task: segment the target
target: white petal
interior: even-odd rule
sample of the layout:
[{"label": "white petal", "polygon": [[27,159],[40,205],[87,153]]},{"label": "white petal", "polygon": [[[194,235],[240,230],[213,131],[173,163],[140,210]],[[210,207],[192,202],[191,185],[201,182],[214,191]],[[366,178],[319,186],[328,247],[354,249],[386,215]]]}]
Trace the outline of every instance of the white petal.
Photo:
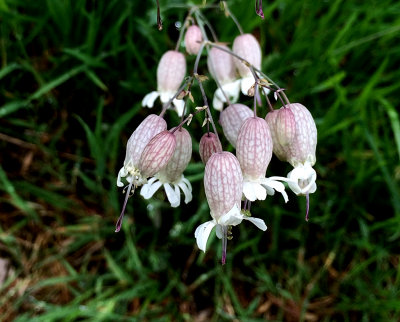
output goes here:
[{"label": "white petal", "polygon": [[192,190],[190,185],[190,189],[187,185],[182,179],[178,184],[178,185],[181,189],[183,192],[185,196],[185,198],[184,202],[187,204],[188,203],[192,200]]},{"label": "white petal", "polygon": [[267,179],[263,181],[263,185],[266,186],[267,186],[281,193],[285,201],[285,203],[287,203],[289,199],[287,194],[285,191],[285,187],[282,183],[275,180],[271,180],[270,178],[265,178]]},{"label": "white petal", "polygon": [[255,82],[253,76],[249,76],[251,77],[242,78],[241,81],[241,90],[243,94],[247,96],[248,95],[248,91]]},{"label": "white petal", "polygon": [[227,213],[219,218],[218,223],[219,224],[223,226],[229,226],[227,225],[235,226],[241,223],[243,219],[243,215],[242,215],[238,206],[236,205],[234,205],[232,209]]},{"label": "white petal", "polygon": [[123,166],[119,171],[117,179],[117,186],[119,187],[123,187],[124,185],[122,181],[121,182],[121,178],[126,176],[127,174],[127,172]]},{"label": "white petal", "polygon": [[163,185],[168,199],[168,200],[173,208],[179,206],[180,202],[180,192],[178,188],[178,191],[177,191],[173,189],[172,188],[169,183],[166,183]]},{"label": "white petal", "polygon": [[263,219],[258,218],[243,216],[243,219],[246,220],[250,221],[252,223],[258,228],[263,231],[267,230],[267,227]]},{"label": "white petal", "polygon": [[218,88],[214,94],[213,100],[212,104],[213,106],[213,108],[219,111],[222,111],[223,105],[223,101],[220,100],[217,95],[217,91],[219,90]]},{"label": "white petal", "polygon": [[222,85],[222,88],[226,94],[229,98],[231,102],[231,103],[235,103],[238,99],[240,91],[240,86],[241,82],[239,79],[232,82]]},{"label": "white petal", "polygon": [[173,102],[174,107],[175,105],[175,109],[178,115],[178,116],[182,116],[184,108],[185,103],[184,100],[182,100],[174,99]]},{"label": "white petal", "polygon": [[145,199],[150,199],[159,188],[161,187],[162,183],[159,181],[153,182],[156,180],[151,180],[154,178],[152,178],[147,182],[149,183],[144,184],[142,188],[141,187],[140,196],[141,194],[144,198]]},{"label": "white petal", "polygon": [[243,184],[243,193],[247,199],[251,201],[255,201],[256,199],[256,194],[254,190],[253,186],[251,182],[245,181]]},{"label": "white petal", "polygon": [[266,97],[270,92],[270,90],[266,88],[261,88],[263,89],[262,92],[262,94],[263,92]]},{"label": "white petal", "polygon": [[161,92],[160,95],[160,99],[162,103],[167,103],[174,95],[174,93],[166,92]]},{"label": "white petal", "polygon": [[[308,193],[312,193],[316,191],[316,183],[315,185],[316,177],[316,172],[308,163],[304,165],[301,164],[295,167],[292,171],[288,173],[288,178],[292,181],[288,182],[290,188],[297,195],[304,195]],[[301,186],[299,185],[299,181],[304,181],[302,182],[308,183],[305,187],[304,185]]]},{"label": "white petal", "polygon": [[207,241],[211,232],[211,231],[216,224],[214,221],[209,221],[207,222],[202,224],[196,228],[195,235],[196,241],[199,248],[201,250],[205,253],[207,242]]},{"label": "white petal", "polygon": [[190,181],[183,176],[182,176],[181,180],[187,185],[190,191],[191,193],[192,191],[192,187]]},{"label": "white petal", "polygon": [[142,106],[148,107],[151,108],[154,106],[154,102],[157,98],[159,95],[159,93],[155,91],[149,93],[143,98],[142,102]]},{"label": "white petal", "polygon": [[256,198],[259,200],[265,200],[267,195],[267,191],[266,190],[261,184],[256,183],[254,184],[253,185],[256,195]]}]

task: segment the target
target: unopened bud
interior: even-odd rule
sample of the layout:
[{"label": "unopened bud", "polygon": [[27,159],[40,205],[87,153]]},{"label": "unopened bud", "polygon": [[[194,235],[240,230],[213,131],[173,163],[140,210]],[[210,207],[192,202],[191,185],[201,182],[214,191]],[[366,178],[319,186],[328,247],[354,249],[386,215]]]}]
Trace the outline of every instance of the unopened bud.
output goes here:
[{"label": "unopened bud", "polygon": [[205,165],[213,153],[222,152],[222,148],[221,143],[218,138],[214,133],[210,132],[208,132],[203,135],[200,141],[199,146],[199,152],[201,159]]},{"label": "unopened bud", "polygon": [[197,25],[193,25],[187,28],[184,40],[186,48],[187,53],[193,55],[197,55],[200,49],[202,41],[203,41],[201,30]]}]

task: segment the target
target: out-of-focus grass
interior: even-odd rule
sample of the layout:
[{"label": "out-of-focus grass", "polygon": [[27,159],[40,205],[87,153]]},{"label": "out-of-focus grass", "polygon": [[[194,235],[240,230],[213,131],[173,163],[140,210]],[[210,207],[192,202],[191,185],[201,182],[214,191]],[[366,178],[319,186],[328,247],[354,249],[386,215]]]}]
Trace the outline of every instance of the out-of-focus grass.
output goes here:
[{"label": "out-of-focus grass", "polygon": [[[152,111],[140,108],[140,99],[155,87],[156,64],[163,52],[174,47],[178,34],[173,24],[184,19],[186,9],[173,7],[185,1],[161,1],[164,32],[156,31],[156,7],[152,2],[123,1],[1,0],[0,5],[0,117],[0,258],[5,260],[6,280],[1,284],[0,320],[37,321],[178,319],[251,320],[398,320],[400,316],[399,281],[400,194],[399,190],[400,164],[399,80],[400,76],[400,4],[395,1],[264,1],[265,20],[258,19],[248,1],[228,1],[246,32],[252,32],[260,39],[264,53],[263,70],[284,88],[293,102],[301,102],[309,108],[316,120],[319,137],[317,152],[318,191],[311,197],[311,221],[304,222],[305,201],[292,195],[287,205],[277,195],[252,206],[253,215],[267,220],[268,231],[263,233],[245,223],[234,229],[234,238],[228,245],[227,266],[219,266],[220,246],[216,237],[210,238],[206,255],[198,251],[193,236],[195,227],[210,217],[201,182],[203,167],[196,152],[186,174],[192,180],[195,198],[190,205],[174,209],[168,207],[162,194],[152,201],[144,201],[138,194],[129,201],[125,223],[119,235],[113,232],[123,196],[115,186],[116,174],[123,162],[125,142],[139,122]],[[214,26],[221,41],[231,42],[238,33],[233,23],[216,9],[203,11]],[[268,175],[285,175],[290,168],[273,158]],[[201,124],[193,122],[190,131],[198,142]],[[170,112],[167,117],[171,126],[177,124],[178,118]],[[200,72],[207,73],[203,58]],[[214,85],[209,81],[208,90],[211,96]]]}]

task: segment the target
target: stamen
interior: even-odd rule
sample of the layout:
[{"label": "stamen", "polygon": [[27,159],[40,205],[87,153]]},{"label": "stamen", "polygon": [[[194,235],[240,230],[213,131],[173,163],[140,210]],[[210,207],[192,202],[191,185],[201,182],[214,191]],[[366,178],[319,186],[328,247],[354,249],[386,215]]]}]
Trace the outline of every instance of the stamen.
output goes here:
[{"label": "stamen", "polygon": [[221,259],[222,265],[225,265],[226,261],[227,243],[227,226],[222,226],[223,237],[222,238],[222,261]]},{"label": "stamen", "polygon": [[264,15],[262,7],[262,0],[256,0],[255,4],[256,8],[256,14],[260,16],[263,20],[264,19]]},{"label": "stamen", "polygon": [[[116,228],[115,232],[119,232],[121,228],[124,215],[124,214],[128,199],[129,198],[132,187],[133,181],[129,184],[128,189],[128,190],[126,194],[122,210],[120,215],[116,224]],[[133,189],[133,193],[134,191],[136,189]]]},{"label": "stamen", "polygon": [[308,223],[309,217],[309,193],[307,193],[306,196],[306,215],[305,219]]}]

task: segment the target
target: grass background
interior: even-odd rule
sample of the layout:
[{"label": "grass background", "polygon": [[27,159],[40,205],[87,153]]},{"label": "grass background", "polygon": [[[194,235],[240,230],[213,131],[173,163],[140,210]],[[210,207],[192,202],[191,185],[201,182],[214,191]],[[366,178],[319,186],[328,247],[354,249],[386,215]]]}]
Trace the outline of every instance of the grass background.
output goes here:
[{"label": "grass background", "polygon": [[[313,113],[318,129],[317,163],[318,189],[311,197],[310,222],[304,222],[305,199],[291,195],[286,206],[278,195],[253,205],[253,215],[265,219],[269,230],[264,233],[245,223],[233,229],[234,239],[228,243],[227,265],[220,266],[220,244],[215,237],[210,239],[206,255],[197,250],[193,234],[196,226],[210,218],[202,184],[203,168],[197,150],[202,131],[200,122],[193,121],[190,128],[194,141],[194,155],[186,174],[193,184],[195,200],[177,209],[168,208],[162,193],[149,202],[137,194],[129,200],[124,227],[118,235],[113,232],[124,196],[116,187],[116,175],[123,162],[125,145],[132,131],[151,111],[140,107],[142,96],[156,88],[155,78],[157,62],[165,51],[174,48],[178,33],[174,24],[186,16],[185,1],[161,1],[164,31],[157,31],[155,1],[97,0],[0,0],[0,271],[6,276],[0,286],[0,321],[48,321],[231,320],[258,321],[266,320],[307,321],[396,321],[400,319],[400,247],[400,124],[399,120],[400,54],[400,2],[392,0],[372,1],[297,1],[293,0],[263,1],[265,21],[255,15],[253,1],[233,0],[228,3],[246,31],[259,37],[264,52],[263,70],[286,90],[291,102],[302,102]],[[221,41],[231,42],[238,33],[234,24],[216,8],[203,11],[214,27]],[[291,168],[273,158],[267,175],[285,175]],[[171,111],[166,116],[169,126],[177,124],[178,118]],[[214,82],[206,82],[209,98],[215,88]],[[204,57],[198,71],[207,74]],[[189,73],[194,63],[194,57],[187,57]],[[260,111],[260,117],[268,111],[265,105]],[[200,102],[197,85],[193,93]]]}]

